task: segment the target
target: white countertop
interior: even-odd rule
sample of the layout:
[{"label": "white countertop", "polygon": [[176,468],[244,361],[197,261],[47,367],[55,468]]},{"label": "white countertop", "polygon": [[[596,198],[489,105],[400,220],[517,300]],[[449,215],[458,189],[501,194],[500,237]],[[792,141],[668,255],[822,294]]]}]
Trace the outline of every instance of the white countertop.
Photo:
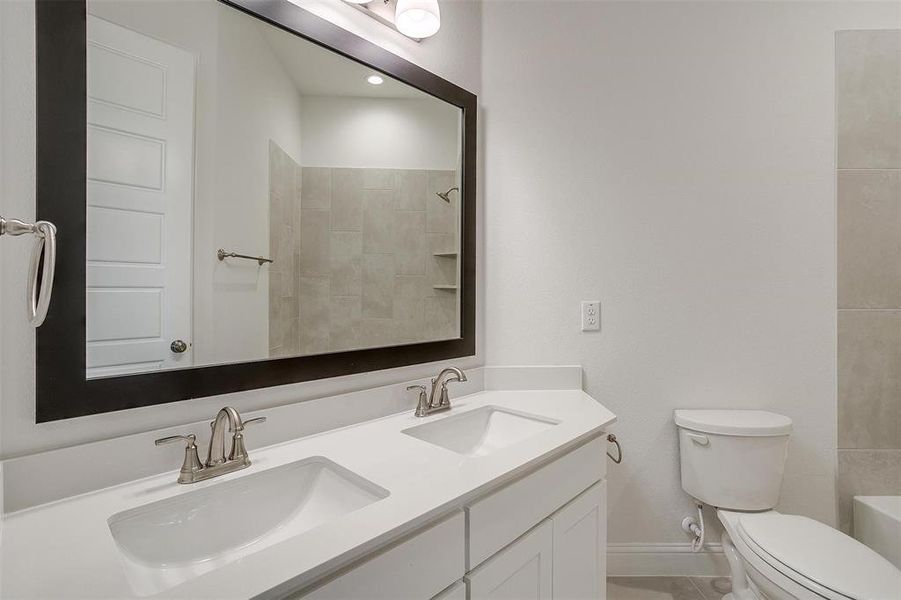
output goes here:
[{"label": "white countertop", "polygon": [[[177,470],[14,513],[4,519],[0,549],[0,598],[124,598],[138,597],[127,577],[121,553],[111,535],[106,519],[121,511],[201,489],[312,456],[322,456],[388,490],[389,496],[330,522],[258,551],[251,543],[236,561],[150,597],[167,598],[248,598],[262,594],[289,581],[295,589],[348,564],[379,547],[459,507],[490,488],[501,485],[538,464],[596,436],[616,420],[614,415],[582,391],[486,391],[453,400],[453,410],[418,419],[410,411],[250,452],[253,465],[241,471],[187,486],[175,483]],[[558,420],[559,424],[522,441],[484,456],[469,458],[401,433],[405,429],[489,405],[504,407]],[[104,468],[100,465],[85,465],[85,469]]]}]

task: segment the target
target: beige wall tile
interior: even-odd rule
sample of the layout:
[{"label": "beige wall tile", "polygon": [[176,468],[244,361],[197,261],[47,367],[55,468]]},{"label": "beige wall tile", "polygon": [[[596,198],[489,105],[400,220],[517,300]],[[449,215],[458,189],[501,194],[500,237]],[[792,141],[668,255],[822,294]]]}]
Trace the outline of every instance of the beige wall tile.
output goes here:
[{"label": "beige wall tile", "polygon": [[337,168],[331,171],[332,192],[331,197],[331,230],[347,230],[360,231],[362,226],[363,169],[356,169]]},{"label": "beige wall tile", "polygon": [[[433,252],[456,249],[456,208],[429,196],[431,187],[442,192],[456,184],[454,171],[427,171],[309,168],[294,172],[295,197],[288,202],[273,202],[272,215],[283,226],[271,234],[277,238],[279,257],[295,249],[294,268],[287,274],[284,269],[291,266],[289,259],[280,260],[271,271],[278,276],[270,286],[277,296],[301,294],[301,317],[298,321],[298,351],[307,354],[453,337],[457,335],[456,296],[453,292],[436,292],[428,278]],[[444,271],[435,265],[430,275],[440,282],[456,281],[456,259],[438,259],[446,262]],[[433,226],[444,231],[427,233],[429,216],[425,208],[433,199],[437,207],[432,210]],[[271,317],[281,333],[291,325],[277,312]],[[287,347],[280,332],[273,351],[286,355]],[[281,162],[290,161],[286,154],[273,163],[276,173]],[[325,325],[311,317],[311,313],[325,319]],[[320,296],[326,289],[330,297],[327,301]],[[293,210],[297,217],[284,216]],[[297,200],[298,176],[300,196]]]},{"label": "beige wall tile", "polygon": [[428,339],[436,340],[453,338],[458,336],[459,328],[459,319],[457,312],[456,294],[452,291],[436,291],[436,294],[442,294],[424,299],[425,307],[425,327]]},{"label": "beige wall tile", "polygon": [[367,190],[393,190],[395,186],[395,170],[387,169],[363,168],[365,169],[358,169],[362,172],[363,180],[363,188]]},{"label": "beige wall tile", "polygon": [[841,530],[849,534],[853,532],[853,496],[858,495],[901,495],[901,450],[838,450],[838,481],[837,488],[839,499],[839,525]]},{"label": "beige wall tile", "polygon": [[901,310],[841,310],[838,316],[838,448],[901,448]]},{"label": "beige wall tile", "polygon": [[394,256],[389,254],[364,254],[362,265],[362,314],[364,318],[393,318],[394,282],[395,273],[394,262]]},{"label": "beige wall tile", "polygon": [[329,229],[330,211],[302,209],[300,233],[300,272],[305,275],[328,275],[330,271],[330,233]]},{"label": "beige wall tile", "polygon": [[429,253],[442,252],[458,252],[458,243],[456,234],[442,233],[427,233],[429,249]]},{"label": "beige wall tile", "polygon": [[[287,356],[297,353],[299,340],[298,329],[299,310],[295,258],[297,254],[297,224],[300,220],[299,207],[299,195],[302,179],[301,167],[274,142],[270,141],[269,146],[269,243],[268,254],[275,262],[266,266],[269,276],[268,330],[270,356]],[[257,252],[249,248],[243,251]]]},{"label": "beige wall tile", "polygon": [[455,173],[451,171],[429,171],[429,191],[426,202],[427,220],[427,231],[431,233],[442,233],[455,234],[457,230],[457,212],[459,204],[459,192],[453,192],[450,196],[451,202],[446,202],[436,196],[436,192],[444,192],[455,185]]},{"label": "beige wall tile", "polygon": [[365,190],[363,194],[363,251],[367,253],[390,253],[394,251],[396,222],[394,207],[394,193],[389,190]]},{"label": "beige wall tile", "polygon": [[402,170],[396,172],[395,189],[395,198],[396,202],[395,206],[397,210],[403,210],[424,211],[425,207],[426,197],[428,193],[428,172],[421,170]]},{"label": "beige wall tile", "polygon": [[392,251],[396,254],[396,267],[398,275],[423,275],[426,271],[427,257],[430,253],[427,248],[426,231],[426,217],[425,212],[404,211],[395,211],[393,215],[395,222],[395,228]]},{"label": "beige wall tile", "polygon": [[361,297],[337,297],[333,296],[330,300],[330,350],[337,351],[353,349],[370,345],[370,341],[362,335],[361,307]]},{"label": "beige wall tile", "polygon": [[306,355],[327,352],[329,348],[330,307],[329,278],[320,276],[301,276],[299,283],[299,352]]},{"label": "beige wall tile", "polygon": [[868,170],[864,171],[839,171],[837,179],[838,302],[839,308],[901,308],[901,171]]},{"label": "beige wall tile", "polygon": [[290,165],[288,156],[274,141],[269,140],[269,178],[270,194],[274,194],[279,198],[284,200],[293,195],[293,171],[291,178],[292,185],[288,187],[288,179],[286,175],[288,169]]},{"label": "beige wall tile", "polygon": [[836,101],[838,140],[838,168],[901,168],[901,31],[895,30],[841,31],[836,34]]},{"label": "beige wall tile", "polygon": [[269,264],[270,274],[270,282],[278,277],[271,276],[276,273],[280,274],[281,284],[281,295],[275,298],[296,297],[295,280],[295,255],[298,250],[296,247],[296,239],[293,227],[288,226],[276,227],[280,231],[279,238],[279,246],[277,257],[271,257],[275,262]]},{"label": "beige wall tile", "polygon": [[367,318],[362,320],[362,338],[365,342],[365,347],[383,347],[393,345],[400,343],[398,339],[397,322],[393,319],[387,319]]},{"label": "beige wall tile", "polygon": [[406,276],[398,275],[395,280],[394,316],[397,322],[397,338],[399,342],[425,341],[428,332],[425,321],[425,298],[431,295],[432,289],[425,276]]},{"label": "beige wall tile", "polygon": [[331,291],[332,296],[361,296],[362,245],[362,233],[349,231],[332,231],[330,235]]},{"label": "beige wall tile", "polygon": [[302,172],[302,190],[301,195],[303,208],[312,209],[329,210],[331,207],[331,169],[318,167],[303,167]]}]

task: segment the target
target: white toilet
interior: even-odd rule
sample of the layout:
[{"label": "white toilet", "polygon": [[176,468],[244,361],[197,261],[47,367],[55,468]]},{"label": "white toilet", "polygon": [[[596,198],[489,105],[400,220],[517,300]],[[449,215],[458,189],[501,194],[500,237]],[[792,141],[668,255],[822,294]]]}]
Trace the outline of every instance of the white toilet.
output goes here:
[{"label": "white toilet", "polygon": [[901,572],[883,557],[847,535],[807,517],[781,514],[773,510],[778,501],[792,425],[790,418],[769,412],[745,410],[675,410],[675,422],[679,430],[682,486],[684,490],[700,502],[714,507],[725,529],[722,544],[731,569],[733,591],[725,600],[788,600],[792,599],[869,600],[901,600]]}]

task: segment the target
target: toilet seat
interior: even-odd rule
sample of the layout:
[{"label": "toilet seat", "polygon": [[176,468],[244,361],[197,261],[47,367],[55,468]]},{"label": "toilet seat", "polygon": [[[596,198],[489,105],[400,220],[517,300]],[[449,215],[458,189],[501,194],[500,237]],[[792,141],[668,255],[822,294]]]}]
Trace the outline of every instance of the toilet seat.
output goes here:
[{"label": "toilet seat", "polygon": [[769,512],[745,514],[738,519],[738,533],[744,543],[765,563],[800,585],[824,597],[839,600],[898,600],[901,596],[901,572],[885,559],[859,542],[821,523],[805,517]]}]

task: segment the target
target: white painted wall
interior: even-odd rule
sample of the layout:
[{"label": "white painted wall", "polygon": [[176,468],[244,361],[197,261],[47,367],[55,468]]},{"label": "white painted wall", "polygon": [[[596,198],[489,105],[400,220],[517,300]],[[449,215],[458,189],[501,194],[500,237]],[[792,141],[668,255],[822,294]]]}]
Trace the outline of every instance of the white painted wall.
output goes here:
[{"label": "white painted wall", "polygon": [[303,166],[326,167],[456,170],[459,166],[459,109],[435,99],[374,98],[353,97],[304,96],[302,100],[302,116],[303,138],[302,142]]},{"label": "white painted wall", "polygon": [[[680,486],[674,407],[760,407],[790,415],[795,427],[780,509],[835,523],[834,467],[836,383],[833,32],[838,29],[898,27],[898,3],[505,2],[492,0],[483,7],[483,104],[486,152],[486,361],[490,364],[583,364],[586,390],[618,415],[617,433],[625,448],[626,462],[610,469],[610,543],[686,542],[679,521],[694,510]],[[579,332],[579,300],[602,300],[602,332]]]},{"label": "white painted wall", "polygon": [[196,271],[203,277],[196,280],[195,336],[203,347],[200,354],[195,353],[195,361],[204,364],[268,358],[269,270],[252,261],[218,261],[215,252],[219,248],[250,255],[267,255],[269,251],[269,139],[273,140],[298,163],[301,158],[301,100],[292,82],[272,53],[261,33],[258,23],[246,15],[219,4],[216,101],[218,113],[211,151],[215,153],[215,179],[212,193],[196,214],[210,218],[209,236],[195,241],[195,261],[202,266]]},{"label": "white painted wall", "polygon": [[[0,247],[0,267],[6,279],[0,289],[0,301],[3,307],[0,336],[0,457],[7,458],[81,443],[209,419],[222,404],[232,404],[243,412],[419,378],[435,373],[436,365],[423,365],[290,386],[111,413],[38,425],[34,424],[34,333],[24,318],[23,302],[28,251],[25,244],[8,243],[4,238]],[[3,124],[0,193],[0,213],[26,218],[34,218],[34,102],[35,98],[34,47],[34,8],[31,0],[8,0],[0,3],[3,33],[0,37],[0,79],[4,82],[0,119]],[[480,64],[480,4],[473,2],[449,2],[442,6],[443,26],[439,34],[419,45],[341,3],[319,0],[297,2],[324,17],[478,94],[481,79]],[[465,368],[482,364],[480,349],[476,357],[452,361]],[[476,343],[481,349],[481,329]]]}]

